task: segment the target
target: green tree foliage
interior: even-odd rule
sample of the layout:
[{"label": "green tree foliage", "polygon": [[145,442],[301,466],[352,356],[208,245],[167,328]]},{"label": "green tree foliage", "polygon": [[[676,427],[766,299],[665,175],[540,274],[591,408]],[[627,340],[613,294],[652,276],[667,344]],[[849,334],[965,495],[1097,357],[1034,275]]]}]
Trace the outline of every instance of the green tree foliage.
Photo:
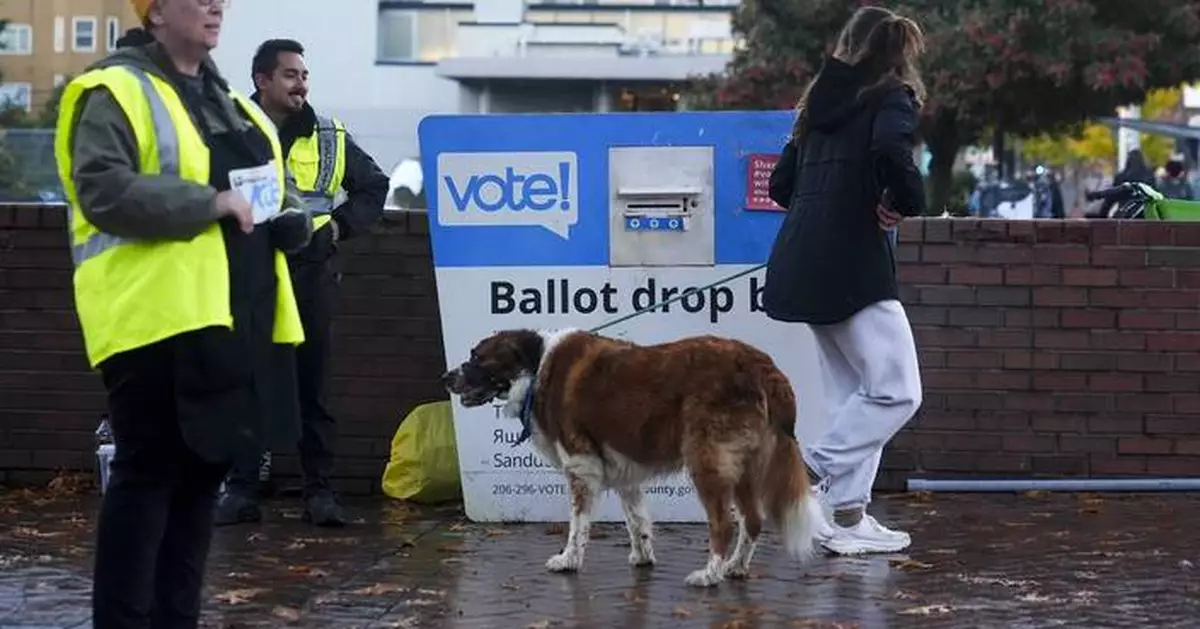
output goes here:
[{"label": "green tree foliage", "polygon": [[[953,161],[962,147],[982,140],[990,130],[1023,136],[1077,134],[1089,118],[1111,115],[1116,106],[1143,101],[1150,89],[1176,86],[1200,77],[1200,0],[950,0],[904,0],[884,6],[915,19],[926,33],[929,48],[921,63],[930,97],[922,113],[922,136],[932,155],[932,212],[940,214],[951,189]],[[880,2],[833,0],[744,0],[732,24],[742,43],[724,74],[697,78],[688,99],[692,108],[733,109],[772,109],[791,106],[834,43],[839,29],[858,6]]]}]

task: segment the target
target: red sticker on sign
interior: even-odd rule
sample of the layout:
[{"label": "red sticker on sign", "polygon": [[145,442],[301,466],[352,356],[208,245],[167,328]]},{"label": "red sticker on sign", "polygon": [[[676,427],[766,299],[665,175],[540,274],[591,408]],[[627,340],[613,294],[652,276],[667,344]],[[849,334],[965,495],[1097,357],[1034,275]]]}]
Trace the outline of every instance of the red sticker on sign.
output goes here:
[{"label": "red sticker on sign", "polygon": [[779,159],[779,155],[769,154],[753,154],[748,156],[747,169],[747,189],[745,203],[745,210],[770,211],[784,212],[787,208],[782,208],[769,197],[769,182],[771,173]]}]

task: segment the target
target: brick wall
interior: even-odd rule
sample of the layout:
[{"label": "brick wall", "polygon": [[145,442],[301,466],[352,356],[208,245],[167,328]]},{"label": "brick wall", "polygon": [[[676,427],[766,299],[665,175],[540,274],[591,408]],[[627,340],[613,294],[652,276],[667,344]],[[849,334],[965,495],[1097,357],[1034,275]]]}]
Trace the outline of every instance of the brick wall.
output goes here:
[{"label": "brick wall", "polygon": [[[352,494],[376,489],[395,428],[409,409],[422,402],[446,398],[436,379],[445,370],[426,218],[418,214],[388,215],[371,236],[345,244],[339,266],[344,275],[334,329],[331,392],[332,412],[339,421],[338,468],[340,488]],[[88,370],[73,305],[63,211],[56,208],[0,207],[0,482],[19,484],[44,482],[59,470],[93,470],[94,432],[104,407],[103,389],[98,376]],[[274,466],[286,476],[299,473],[294,456],[285,455]]]},{"label": "brick wall", "polygon": [[927,220],[903,225],[899,275],[920,351],[926,395],[920,419],[896,439],[884,463],[892,486],[911,473],[932,478],[944,477],[1200,475],[1200,235],[1200,225],[1129,222]]},{"label": "brick wall", "polygon": [[[930,477],[1192,475],[1200,473],[1200,226],[1102,222],[1007,222],[933,219],[904,224],[900,255],[904,297],[917,334],[927,391],[920,418],[896,438],[886,457],[880,487],[899,488],[910,474]],[[98,378],[87,369],[73,312],[61,209],[0,207],[0,479],[12,483],[43,482],[58,469],[92,470],[93,432],[104,401]],[[396,424],[414,404],[445,397],[435,379],[444,368],[426,219],[416,214],[388,216],[373,235],[345,247],[341,263],[344,277],[334,336],[333,409],[340,422],[339,483],[347,492],[375,491]],[[285,474],[295,474],[295,460],[288,455],[277,465]]]}]

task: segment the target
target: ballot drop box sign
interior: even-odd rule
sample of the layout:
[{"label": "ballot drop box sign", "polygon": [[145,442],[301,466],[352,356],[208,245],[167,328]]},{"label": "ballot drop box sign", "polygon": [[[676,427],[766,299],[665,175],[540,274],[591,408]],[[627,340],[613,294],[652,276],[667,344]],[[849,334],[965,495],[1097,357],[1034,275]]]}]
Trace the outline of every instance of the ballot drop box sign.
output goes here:
[{"label": "ballot drop box sign", "polygon": [[[790,112],[691,112],[654,114],[439,115],[424,118],[419,133],[446,361],[451,367],[464,361],[475,343],[497,330],[583,328],[595,327],[764,263],[785,212],[767,197],[767,180],[793,123]],[[824,429],[823,386],[813,338],[804,325],[773,322],[761,311],[762,269],[717,286],[693,292],[666,307],[617,324],[600,332],[646,345],[707,333],[741,339],[769,353],[791,379],[799,401],[798,437],[810,441]],[[520,422],[500,415],[498,407],[463,408],[455,398],[453,412],[466,513],[474,521],[566,521],[569,516],[569,494],[563,474],[546,463],[528,441],[517,445]],[[685,472],[646,486],[648,505],[657,521],[704,522],[704,513]],[[596,504],[595,519],[620,522],[624,516],[614,492],[609,492]]]}]

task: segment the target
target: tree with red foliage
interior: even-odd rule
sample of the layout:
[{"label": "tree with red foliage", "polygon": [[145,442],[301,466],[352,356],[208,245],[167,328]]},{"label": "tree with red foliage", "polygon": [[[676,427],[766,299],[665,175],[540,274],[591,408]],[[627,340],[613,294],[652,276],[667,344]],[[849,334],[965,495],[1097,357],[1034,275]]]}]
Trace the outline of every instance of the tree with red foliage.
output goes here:
[{"label": "tree with red foliage", "polygon": [[[1200,0],[904,0],[887,7],[915,19],[925,32],[928,49],[920,64],[930,97],[922,112],[921,135],[931,154],[932,211],[939,214],[948,199],[954,160],[963,147],[983,139],[989,128],[996,136],[1071,132],[1091,118],[1111,115],[1118,106],[1140,102],[1151,89],[1174,86],[1200,79]],[[790,109],[834,44],[840,28],[858,6],[881,3],[863,0],[744,0],[733,20],[734,33],[744,41],[724,73],[694,79],[688,94],[689,107],[696,109]]]}]

